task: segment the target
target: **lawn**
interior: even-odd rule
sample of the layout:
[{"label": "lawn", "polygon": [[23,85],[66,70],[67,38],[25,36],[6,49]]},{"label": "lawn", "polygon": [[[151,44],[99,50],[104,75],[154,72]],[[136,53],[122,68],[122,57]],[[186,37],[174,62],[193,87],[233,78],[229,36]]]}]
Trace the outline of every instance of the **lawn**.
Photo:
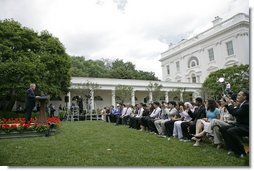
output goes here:
[{"label": "lawn", "polygon": [[248,166],[248,159],[240,159],[233,156],[228,156],[226,150],[218,150],[209,143],[202,143],[202,147],[193,147],[193,142],[179,142],[176,138],[169,141],[165,138],[160,138],[152,134],[131,129],[125,126],[118,126],[100,121],[76,121],[74,122],[63,122],[62,126],[54,136],[46,137],[21,138],[11,139],[0,139],[0,165],[5,166],[112,166],[128,166],[132,167],[159,166],[169,167],[180,166],[207,166],[211,167],[230,166]]}]

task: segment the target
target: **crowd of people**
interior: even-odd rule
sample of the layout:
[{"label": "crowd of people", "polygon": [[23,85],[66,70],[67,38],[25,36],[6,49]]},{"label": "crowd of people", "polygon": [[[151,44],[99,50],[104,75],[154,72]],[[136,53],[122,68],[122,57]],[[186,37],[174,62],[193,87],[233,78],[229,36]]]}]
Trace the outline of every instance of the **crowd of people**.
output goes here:
[{"label": "crowd of people", "polygon": [[[137,130],[150,132],[159,136],[170,139],[173,138],[177,138],[181,141],[186,142],[193,140],[195,142],[193,146],[199,146],[203,138],[207,136],[211,139],[218,149],[223,147],[227,149],[229,155],[233,153],[237,156],[242,158],[242,157],[246,156],[246,150],[243,144],[243,137],[249,137],[249,92],[245,90],[241,90],[236,96],[232,94],[232,91],[227,91],[227,95],[223,95],[219,101],[215,101],[214,99],[208,99],[204,101],[201,97],[197,97],[194,102],[178,102],[172,101],[160,103],[156,101],[147,105],[142,103],[137,104],[133,106],[129,104],[117,104],[116,107],[112,106],[109,108],[105,107],[101,112],[102,118],[107,122],[114,123],[116,126],[121,124]],[[32,83],[27,91],[26,110],[26,123],[30,120],[32,111],[35,106],[35,99],[39,97],[34,94],[36,85]],[[51,104],[49,105],[49,112],[50,116],[54,117],[55,107]]]},{"label": "crowd of people", "polygon": [[160,103],[156,101],[147,105],[142,103],[137,104],[133,106],[129,104],[117,104],[116,107],[112,106],[108,108],[106,107],[101,111],[102,119],[107,122],[114,123],[116,126],[121,124],[137,130],[149,132],[168,139],[176,138],[183,142],[194,141],[193,146],[199,146],[203,138],[205,137],[209,138],[218,149],[223,148],[227,149],[229,155],[233,153],[237,156],[242,158],[242,157],[246,156],[247,152],[243,144],[243,138],[249,137],[249,93],[243,89],[237,94],[236,99],[232,99],[231,96],[223,96],[220,100],[216,101],[212,99],[203,100],[201,97],[197,97],[194,102],[178,102],[172,101]]}]

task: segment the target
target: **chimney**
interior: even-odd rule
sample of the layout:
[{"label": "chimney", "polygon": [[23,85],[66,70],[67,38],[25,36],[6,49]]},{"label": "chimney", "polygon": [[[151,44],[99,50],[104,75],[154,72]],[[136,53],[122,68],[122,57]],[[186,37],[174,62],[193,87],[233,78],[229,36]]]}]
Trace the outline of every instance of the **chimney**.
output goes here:
[{"label": "chimney", "polygon": [[169,43],[171,44],[168,44],[168,48],[171,48],[173,45],[173,43]]},{"label": "chimney", "polygon": [[214,20],[211,22],[213,22],[213,26],[215,26],[219,24],[222,20],[223,19],[218,16],[216,16]]}]

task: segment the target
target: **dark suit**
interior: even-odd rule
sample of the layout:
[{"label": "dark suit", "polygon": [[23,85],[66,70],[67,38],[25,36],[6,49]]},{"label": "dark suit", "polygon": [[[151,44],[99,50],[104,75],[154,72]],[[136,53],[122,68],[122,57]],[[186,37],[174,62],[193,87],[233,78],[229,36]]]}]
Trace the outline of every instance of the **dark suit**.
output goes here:
[{"label": "dark suit", "polygon": [[[182,129],[183,137],[189,139],[192,137],[191,134],[195,134],[196,128],[196,123],[198,119],[206,118],[206,110],[205,106],[202,105],[197,108],[196,108],[194,112],[189,111],[188,113],[192,119],[192,121],[190,122],[182,122],[181,125]],[[189,132],[188,130],[189,128]]]},{"label": "dark suit", "polygon": [[34,91],[30,88],[26,91],[26,122],[30,121],[32,113],[32,111],[35,106],[35,95]]},{"label": "dark suit", "polygon": [[226,126],[221,127],[221,131],[223,139],[224,139],[225,143],[229,150],[231,150],[237,155],[245,154],[244,146],[242,144],[241,140],[243,136],[249,136],[249,104],[246,100],[241,106],[237,106],[236,108],[232,105],[225,107],[228,109],[229,113],[236,117],[236,122],[234,125]]}]

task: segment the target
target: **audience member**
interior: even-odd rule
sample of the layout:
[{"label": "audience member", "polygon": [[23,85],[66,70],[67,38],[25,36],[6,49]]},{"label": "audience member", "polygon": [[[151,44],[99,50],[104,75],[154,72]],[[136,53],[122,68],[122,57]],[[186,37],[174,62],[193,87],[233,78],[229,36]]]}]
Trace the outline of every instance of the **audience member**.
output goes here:
[{"label": "audience member", "polygon": [[127,108],[125,104],[121,104],[120,106],[121,112],[119,115],[116,115],[116,124],[115,125],[123,124],[122,123],[122,116],[124,116],[127,112]]},{"label": "audience member", "polygon": [[104,107],[101,111],[100,113],[103,121],[106,121],[106,107]]},{"label": "audience member", "polygon": [[167,137],[171,137],[173,134],[174,122],[178,120],[179,116],[178,111],[176,107],[177,105],[175,101],[170,101],[169,103],[168,101],[168,106],[170,110],[168,117],[168,120],[162,124],[162,133],[166,133],[163,135],[169,136]]},{"label": "audience member", "polygon": [[178,138],[180,141],[184,140],[183,137],[181,125],[182,122],[190,122],[192,118],[190,117],[188,113],[187,108],[191,108],[192,109],[193,107],[191,103],[187,102],[185,102],[184,105],[179,104],[179,111],[180,119],[178,121],[174,122],[173,135],[173,136]]},{"label": "audience member", "polygon": [[121,105],[119,103],[118,105],[117,103],[116,108],[113,108],[111,111],[110,120],[113,124],[114,123],[116,122],[118,117],[121,115],[122,111]]},{"label": "audience member", "polygon": [[238,156],[243,158],[246,154],[244,147],[241,141],[242,137],[245,136],[249,136],[249,93],[245,90],[241,90],[237,95],[237,96],[236,100],[239,105],[235,106],[233,104],[233,100],[232,102],[230,98],[225,98],[226,102],[226,107],[230,114],[232,114],[236,119],[236,123],[232,125],[222,126],[221,125],[221,130],[222,136],[229,151],[228,154],[230,154],[233,152]]},{"label": "audience member", "polygon": [[213,119],[211,120],[210,125],[207,132],[213,137],[213,142],[217,147],[217,149],[222,148],[223,143],[223,139],[221,133],[219,129],[222,126],[229,126],[230,124],[234,124],[236,122],[234,117],[229,113],[225,106],[225,99],[221,99],[219,102],[220,108],[220,119]]},{"label": "audience member", "polygon": [[145,109],[143,108],[147,106],[146,105],[142,103],[139,103],[137,106],[137,115],[134,116],[130,118],[129,127],[131,128],[140,129],[140,120],[143,115]]},{"label": "audience member", "polygon": [[127,125],[129,123],[129,119],[131,115],[133,112],[133,106],[129,104],[127,106],[126,112],[121,116],[122,122],[123,125]]},{"label": "audience member", "polygon": [[148,123],[152,121],[149,121],[159,117],[160,113],[161,112],[160,103],[156,101],[157,102],[153,102],[154,109],[150,115],[145,117],[142,117],[141,120],[141,126],[142,130],[148,129],[146,130],[149,131]]},{"label": "audience member", "polygon": [[196,141],[194,145],[192,146],[199,146],[199,141],[200,143],[201,137],[202,137],[208,132],[208,128],[212,119],[219,119],[220,117],[220,110],[218,108],[216,101],[212,99],[208,99],[206,105],[206,117],[201,119],[198,119],[196,125],[196,133],[192,139]]},{"label": "audience member", "polygon": [[165,136],[165,127],[164,125],[166,121],[169,121],[168,117],[170,113],[169,109],[170,110],[172,110],[168,108],[168,104],[165,102],[163,103],[162,104],[162,111],[161,115],[162,115],[161,119],[159,119],[155,121],[154,122],[155,128],[156,126],[157,131],[160,136]]},{"label": "audience member", "polygon": [[183,137],[187,139],[191,139],[192,135],[190,134],[195,134],[196,124],[197,120],[200,119],[205,118],[206,116],[206,109],[204,105],[203,104],[203,99],[201,97],[197,97],[195,100],[195,103],[197,107],[194,108],[194,111],[189,108],[187,108],[187,109],[189,116],[193,119],[189,122],[182,122],[181,125],[182,129]]}]

